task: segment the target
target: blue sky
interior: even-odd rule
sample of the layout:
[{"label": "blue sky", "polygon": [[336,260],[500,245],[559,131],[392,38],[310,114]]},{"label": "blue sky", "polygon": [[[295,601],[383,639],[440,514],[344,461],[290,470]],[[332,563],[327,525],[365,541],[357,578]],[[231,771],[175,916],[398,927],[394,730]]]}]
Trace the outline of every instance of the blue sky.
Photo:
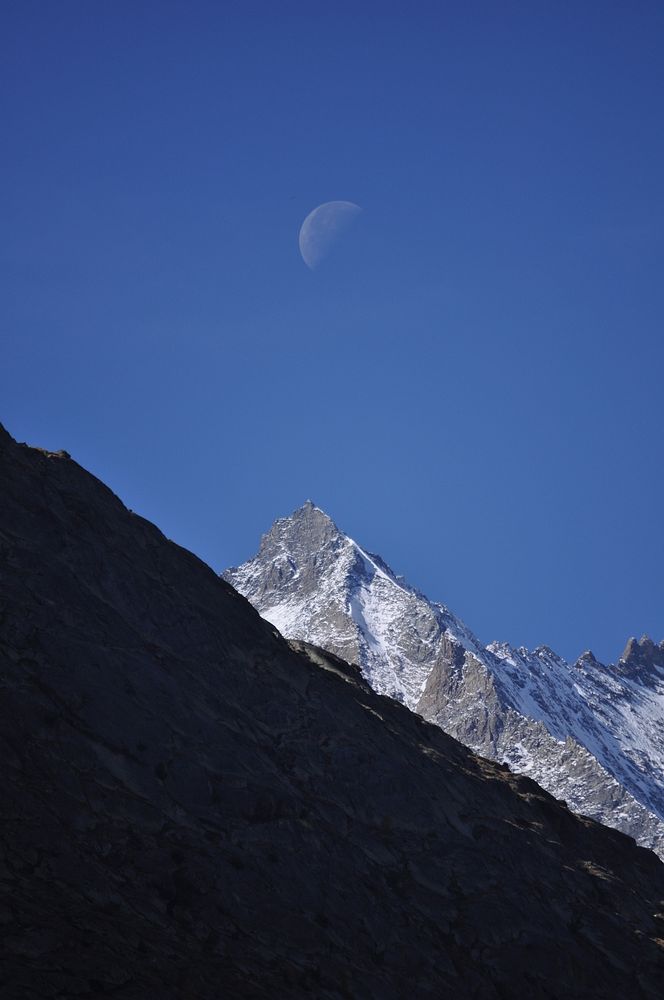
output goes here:
[{"label": "blue sky", "polygon": [[[169,535],[219,569],[251,556],[271,522],[311,497],[349,533],[432,597],[448,603],[484,639],[549,645],[570,657],[589,647],[606,660],[616,657],[629,633],[664,636],[663,418],[664,220],[664,13],[660,3],[317,3],[29,2],[4,3],[0,35],[5,146],[1,173],[3,298],[0,418],[17,439],[69,452]],[[315,272],[305,266],[298,253],[298,227],[311,208],[335,198],[362,205],[361,219]]]}]

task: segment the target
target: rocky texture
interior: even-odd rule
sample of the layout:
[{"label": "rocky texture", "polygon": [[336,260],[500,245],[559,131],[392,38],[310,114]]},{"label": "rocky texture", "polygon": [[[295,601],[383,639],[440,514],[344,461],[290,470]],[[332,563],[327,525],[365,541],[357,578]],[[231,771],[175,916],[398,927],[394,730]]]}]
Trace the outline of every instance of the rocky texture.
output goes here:
[{"label": "rocky texture", "polygon": [[602,666],[589,651],[572,666],[545,646],[532,652],[496,642],[484,648],[468,628],[443,605],[431,601],[394,574],[381,558],[366,551],[341,532],[324,512],[309,501],[288,518],[279,519],[262,539],[257,557],[224,575],[286,636],[310,641],[359,664],[366,679],[378,692],[395,697],[475,750],[532,777],[576,811],[621,829],[664,856],[664,644],[657,646],[647,638],[630,640],[620,661],[614,666]]},{"label": "rocky texture", "polygon": [[0,657],[2,738],[0,872],[2,880],[0,994],[12,1000],[111,997],[121,1000],[243,998],[419,998],[660,997],[664,980],[664,866],[622,834],[577,817],[530,780],[480,758],[396,702],[373,693],[357,669],[323,651],[300,643],[291,648],[251,606],[198,559],[169,541],[69,458],[19,446],[0,428]]},{"label": "rocky texture", "polygon": [[[633,637],[629,639],[619,661],[619,665],[624,673],[630,676],[637,674],[647,683],[659,671],[664,669],[664,640],[658,646],[645,634],[639,641]],[[592,662],[597,663],[592,653],[586,653],[585,656],[590,658]]]}]

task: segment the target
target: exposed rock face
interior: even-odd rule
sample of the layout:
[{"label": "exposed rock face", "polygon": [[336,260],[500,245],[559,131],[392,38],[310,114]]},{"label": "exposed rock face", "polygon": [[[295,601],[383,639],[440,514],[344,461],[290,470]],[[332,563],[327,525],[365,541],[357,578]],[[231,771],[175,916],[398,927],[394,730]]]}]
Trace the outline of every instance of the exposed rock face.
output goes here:
[{"label": "exposed rock face", "polygon": [[473,749],[530,776],[576,811],[621,829],[664,856],[664,644],[657,646],[647,638],[630,641],[618,665],[605,667],[588,651],[572,666],[545,646],[532,652],[496,642],[484,648],[466,626],[443,605],[430,601],[394,574],[380,557],[370,554],[341,532],[324,512],[309,502],[289,517],[278,520],[262,541],[258,556],[224,576],[288,637],[311,641],[358,664],[375,690],[396,698]]},{"label": "exposed rock face", "polygon": [[639,641],[633,637],[629,639],[619,661],[619,665],[625,673],[638,673],[644,681],[658,676],[658,670],[664,670],[664,641],[657,646],[650,637],[644,635]]},{"label": "exposed rock face", "polygon": [[0,648],[3,763],[0,779],[3,961],[0,971],[1,996],[17,1000],[112,996],[121,1000],[244,998],[437,998],[660,997],[664,976],[664,865],[627,837],[572,814],[531,781],[485,761],[396,702],[373,693],[356,669],[324,651],[298,643],[293,649],[238,594],[195,557],[164,538],[154,526],[127,511],[109,490],[68,458],[17,446],[0,427]]}]

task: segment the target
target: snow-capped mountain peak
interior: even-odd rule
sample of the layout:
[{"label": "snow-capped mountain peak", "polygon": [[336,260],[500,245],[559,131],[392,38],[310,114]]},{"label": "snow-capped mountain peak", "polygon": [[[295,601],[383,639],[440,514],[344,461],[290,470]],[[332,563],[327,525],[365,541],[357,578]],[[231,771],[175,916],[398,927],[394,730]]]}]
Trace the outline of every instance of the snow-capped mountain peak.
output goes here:
[{"label": "snow-capped mountain peak", "polygon": [[508,763],[515,770],[525,772],[575,809],[631,833],[637,840],[664,853],[664,643],[630,639],[617,665],[602,666],[588,650],[572,665],[544,644],[531,651],[499,641],[484,647],[468,627],[444,605],[430,600],[395,573],[380,556],[372,554],[340,530],[329,515],[310,500],[288,517],[278,519],[261,541],[258,554],[238,568],[229,569],[223,576],[288,638],[309,641],[357,665],[377,692],[396,698],[482,754]]}]

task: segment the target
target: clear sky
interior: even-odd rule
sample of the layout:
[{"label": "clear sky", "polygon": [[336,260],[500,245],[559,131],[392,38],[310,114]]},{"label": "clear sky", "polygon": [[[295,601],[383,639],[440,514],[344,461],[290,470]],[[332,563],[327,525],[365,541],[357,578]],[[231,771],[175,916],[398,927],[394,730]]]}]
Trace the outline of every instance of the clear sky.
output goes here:
[{"label": "clear sky", "polygon": [[[600,658],[614,659],[632,633],[664,638],[664,125],[664,9],[660,2],[315,2],[117,2],[5,0],[0,28],[4,150],[0,160],[3,288],[0,418],[17,439],[70,452],[137,510],[219,570],[251,556],[271,522],[311,498],[357,541],[379,554],[430,597],[446,602],[483,639],[550,645],[569,657],[590,646]],[[301,222],[316,205],[337,198],[363,207],[359,220],[314,272],[305,267],[296,243]]]}]

